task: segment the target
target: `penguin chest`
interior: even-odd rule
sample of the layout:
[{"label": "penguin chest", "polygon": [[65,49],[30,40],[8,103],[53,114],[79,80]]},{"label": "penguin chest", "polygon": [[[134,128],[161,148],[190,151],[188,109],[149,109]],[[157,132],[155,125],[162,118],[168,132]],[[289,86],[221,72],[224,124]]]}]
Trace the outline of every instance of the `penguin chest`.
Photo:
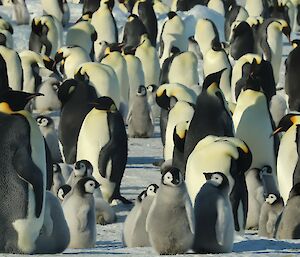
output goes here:
[{"label": "penguin chest", "polygon": [[282,52],[282,35],[281,31],[278,31],[278,30],[271,27],[270,26],[267,30],[267,41],[271,51],[271,60],[273,65],[274,59],[274,58],[279,59],[281,60]]}]

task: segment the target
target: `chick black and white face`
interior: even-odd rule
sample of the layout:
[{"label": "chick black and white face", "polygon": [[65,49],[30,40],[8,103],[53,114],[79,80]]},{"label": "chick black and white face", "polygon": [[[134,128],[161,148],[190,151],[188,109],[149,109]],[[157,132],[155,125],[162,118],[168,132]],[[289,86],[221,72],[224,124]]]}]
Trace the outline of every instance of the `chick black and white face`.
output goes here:
[{"label": "chick black and white face", "polygon": [[172,168],[164,174],[162,178],[162,183],[165,185],[169,186],[176,187],[181,185],[183,181],[183,178],[181,173],[180,170],[179,170],[175,168]]},{"label": "chick black and white face", "polygon": [[74,166],[74,173],[75,177],[79,177],[90,176],[92,175],[92,166],[90,162],[86,160],[79,160],[81,161],[77,161]]},{"label": "chick black and white face", "polygon": [[58,173],[60,170],[60,168],[58,164],[56,163],[54,163],[53,166],[53,171],[54,173]]},{"label": "chick black and white face", "polygon": [[271,205],[277,200],[277,196],[274,194],[269,194],[265,201],[269,204]]},{"label": "chick black and white face", "polygon": [[62,201],[63,201],[65,197],[71,190],[72,189],[70,185],[64,185],[60,187],[57,192],[57,197]]},{"label": "chick black and white face", "polygon": [[38,126],[43,127],[48,127],[52,122],[50,119],[50,118],[44,116],[40,116],[36,118],[36,119]]},{"label": "chick black and white face", "polygon": [[213,174],[210,180],[211,181],[215,183],[217,185],[221,185],[223,183],[223,179],[221,175],[219,174]]},{"label": "chick black and white face", "polygon": [[95,190],[98,186],[96,185],[96,181],[92,180],[87,180],[84,185],[85,192],[91,194],[93,194]]},{"label": "chick black and white face", "polygon": [[148,186],[146,192],[146,196],[154,196],[156,194],[158,187],[156,184],[152,184]]},{"label": "chick black and white face", "polygon": [[147,95],[147,91],[145,87],[146,86],[141,85],[140,87],[139,85],[136,95],[139,96],[146,96]]},{"label": "chick black and white face", "polygon": [[147,190],[142,191],[138,196],[137,199],[138,202],[142,202],[142,201],[146,196],[146,194]]},{"label": "chick black and white face", "polygon": [[213,172],[211,173],[204,173],[204,175],[207,181],[207,183],[209,183],[215,186],[215,187],[222,188],[229,188],[229,183],[228,179],[225,174],[224,174],[220,172]]}]

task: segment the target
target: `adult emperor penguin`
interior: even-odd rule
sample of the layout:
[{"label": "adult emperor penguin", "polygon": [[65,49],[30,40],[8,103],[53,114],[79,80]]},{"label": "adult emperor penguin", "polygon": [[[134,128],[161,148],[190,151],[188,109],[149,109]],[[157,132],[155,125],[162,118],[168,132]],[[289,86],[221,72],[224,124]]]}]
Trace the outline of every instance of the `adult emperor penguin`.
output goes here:
[{"label": "adult emperor penguin", "polygon": [[109,5],[110,0],[102,0],[99,9],[95,12],[93,13],[91,21],[91,25],[93,25],[96,31],[98,36],[97,39],[94,44],[95,52],[95,59],[99,61],[98,59],[99,51],[100,46],[99,45],[100,42],[105,41],[108,43],[117,43],[118,41],[118,31],[114,17],[112,13],[112,10]]},{"label": "adult emperor penguin", "polygon": [[120,186],[126,165],[128,148],[127,137],[125,126],[121,113],[117,109],[115,104],[111,98],[107,97],[99,97],[95,102],[92,109],[85,118],[81,127],[77,144],[77,160],[85,159],[90,161],[93,166],[93,176],[98,180],[101,185],[101,191],[105,200],[110,203],[114,200],[119,200],[125,203],[132,203],[120,195]]},{"label": "adult emperor penguin", "polygon": [[143,23],[144,24],[152,46],[156,47],[156,41],[158,30],[157,20],[156,15],[153,8],[153,4],[151,1],[145,0],[137,0],[133,9],[133,14],[134,14],[138,15],[140,19]]},{"label": "adult emperor penguin", "polygon": [[72,189],[66,196],[63,201],[62,204],[63,211],[70,230],[70,242],[68,248],[90,248],[95,246],[96,240],[96,228],[95,209],[95,205],[93,193],[99,187],[99,183],[93,178],[86,177],[81,179],[77,183]]},{"label": "adult emperor penguin", "polygon": [[129,216],[124,223],[123,240],[127,247],[147,247],[151,246],[149,240],[148,234],[146,231],[146,220],[149,210],[159,188],[156,184],[150,184],[147,188],[144,194],[139,196],[138,200],[140,203],[139,209],[136,213],[134,212]]},{"label": "adult emperor penguin", "polygon": [[191,204],[181,172],[177,168],[171,167],[166,170],[162,176],[161,183],[155,197],[148,214],[146,221],[146,230],[148,233],[151,246],[160,254],[181,254],[187,252],[192,247],[194,236],[194,225],[193,212]]},{"label": "adult emperor penguin", "polygon": [[53,16],[54,17],[61,23],[65,26],[67,23],[65,18],[64,20],[64,16],[69,15],[68,13],[65,13],[65,11],[69,11],[67,7],[64,5],[67,5],[67,1],[63,0],[41,0],[41,2],[44,14]]},{"label": "adult emperor penguin", "polygon": [[258,235],[264,237],[272,238],[274,237],[275,227],[276,222],[284,207],[284,203],[282,198],[278,195],[274,194],[269,194],[266,198],[264,203],[261,208],[261,212],[260,216],[259,223]]},{"label": "adult emperor penguin", "polygon": [[285,207],[284,208],[280,219],[278,225],[275,238],[278,239],[300,239],[300,233],[299,226],[300,228],[300,223],[298,218],[300,214],[299,212],[300,194],[300,184],[298,183],[293,186],[293,187],[290,192],[288,200]]},{"label": "adult emperor penguin", "polygon": [[[190,124],[186,137],[184,154],[186,162],[190,154],[199,141],[208,135],[225,136],[233,136],[233,124],[230,112],[229,113],[228,107],[221,90],[219,87],[221,77],[224,69],[209,75],[204,80],[201,94],[198,96],[195,108],[195,112]],[[214,116],[214,119],[210,118]]]},{"label": "adult emperor penguin", "polygon": [[147,100],[147,89],[142,85],[138,87],[138,88],[135,99],[134,99],[130,110],[129,111],[127,119],[128,129],[128,137],[148,138],[152,136],[153,135],[154,127],[154,122],[152,116],[150,107]]},{"label": "adult emperor penguin", "polygon": [[65,180],[62,174],[61,168],[60,167],[57,163],[53,163],[53,183],[51,189],[52,193],[56,196],[58,194],[59,188],[65,185]]},{"label": "adult emperor penguin", "polygon": [[66,45],[69,46],[79,46],[83,48],[89,55],[91,59],[94,59],[95,52],[94,49],[94,43],[97,39],[97,34],[95,29],[93,25],[91,25],[88,19],[88,15],[84,15],[83,20],[81,20],[76,23],[68,29],[66,37]]},{"label": "adult emperor penguin", "polygon": [[0,16],[0,45],[6,46],[7,47],[11,49],[13,49],[13,32],[13,28],[9,22],[8,22]]},{"label": "adult emperor penguin", "polygon": [[254,16],[254,17],[258,16],[267,17],[268,15],[268,10],[267,1],[263,0],[246,0],[245,7],[249,15],[250,16]]},{"label": "adult emperor penguin", "polygon": [[[3,178],[0,183],[2,188],[1,195],[2,202],[1,206],[1,215],[3,218],[0,233],[0,250],[4,253],[21,253],[32,254],[36,249],[36,241],[44,222],[46,183],[46,179],[47,175],[45,145],[44,140],[35,121],[29,113],[23,110],[27,103],[38,94],[31,94],[19,91],[8,91],[0,94],[0,114],[1,124],[0,129],[3,136],[1,139],[1,151],[6,154],[1,157],[1,174]],[[14,189],[7,194],[7,187]]]},{"label": "adult emperor penguin", "polygon": [[13,0],[13,19],[15,20],[18,25],[27,25],[29,24],[30,16],[25,0]]},{"label": "adult emperor penguin", "polygon": [[293,40],[292,43],[294,48],[289,54],[285,62],[286,69],[285,76],[285,91],[288,96],[288,100],[289,108],[292,111],[300,111],[300,96],[298,90],[298,76],[300,69],[300,65],[299,65],[297,60],[299,60],[300,52],[300,44],[299,46],[300,41],[298,40]]},{"label": "adult emperor penguin", "polygon": [[258,38],[257,40],[259,49],[262,51],[257,54],[263,54],[264,59],[271,62],[273,69],[274,78],[277,85],[279,78],[282,54],[282,46],[283,42],[282,33],[286,35],[289,41],[290,37],[291,29],[288,24],[285,20],[267,19],[263,23],[259,28],[258,33]]},{"label": "adult emperor penguin", "polygon": [[196,253],[225,253],[232,252],[234,236],[234,222],[231,204],[229,199],[230,187],[228,179],[225,174],[218,172],[214,172],[210,173],[203,173],[207,181],[201,188],[196,197],[194,206],[195,228],[195,235],[193,249]]},{"label": "adult emperor penguin", "polygon": [[[101,2],[105,1],[103,0],[96,1],[92,0],[83,0],[83,9],[82,13],[85,14],[89,13],[93,13],[99,9]],[[109,3],[109,8],[112,9],[113,9],[114,5],[114,0],[110,0],[108,1]]]},{"label": "adult emperor penguin", "polygon": [[194,206],[196,197],[201,187],[205,182],[205,178],[204,173],[208,171],[213,172],[221,172],[225,174],[229,180],[230,188],[229,190],[235,224],[235,230],[240,233],[243,233],[245,227],[248,208],[248,196],[245,178],[245,173],[251,165],[252,157],[251,153],[247,145],[239,139],[231,137],[225,137],[207,136],[198,143],[189,157],[186,166],[186,182],[189,195]]},{"label": "adult emperor penguin", "polygon": [[85,49],[79,46],[75,46],[71,45],[73,46],[65,46],[59,49],[56,54],[55,57],[55,65],[59,63],[60,65],[60,70],[66,79],[70,79],[74,78],[75,71],[79,65],[84,64],[82,63],[90,62],[91,60],[88,54]]},{"label": "adult emperor penguin", "polygon": [[23,88],[23,72],[21,62],[21,60],[18,53],[14,50],[0,45],[0,71],[2,78],[0,84],[0,90],[1,92],[6,91],[9,87],[14,90],[22,90]]},{"label": "adult emperor penguin", "polygon": [[174,12],[169,12],[168,15],[168,19],[164,24],[161,31],[160,38],[160,55],[159,53],[160,61],[161,65],[167,57],[168,58],[170,55],[171,48],[174,46],[178,48],[181,52],[187,51],[188,47],[188,39],[186,35],[186,30],[183,22],[180,16],[178,15]]},{"label": "adult emperor penguin", "polygon": [[61,144],[64,161],[69,164],[73,164],[76,160],[76,153],[77,141],[80,129],[83,121],[85,117],[92,108],[89,103],[98,98],[95,89],[91,86],[83,82],[74,80],[67,80],[59,87],[58,96],[62,104],[60,120],[59,124],[58,129],[59,140]]},{"label": "adult emperor penguin", "polygon": [[281,195],[285,203],[287,202],[289,193],[293,185],[300,182],[300,175],[298,166],[299,160],[299,148],[298,143],[299,133],[300,119],[300,115],[296,113],[291,113],[284,116],[279,123],[276,129],[274,130],[273,135],[275,135],[280,132],[284,132],[286,133],[282,136],[279,148],[277,160],[277,173],[279,189]]},{"label": "adult emperor penguin", "polygon": [[60,154],[59,143],[57,133],[55,130],[55,126],[52,117],[40,115],[36,117],[36,120],[41,132],[45,139],[51,153],[51,155],[53,162],[62,162],[61,153]]},{"label": "adult emperor penguin", "polygon": [[35,254],[54,254],[63,252],[68,246],[70,241],[70,232],[60,203],[58,199],[52,193],[47,191],[45,201],[45,214],[44,223],[39,236],[36,242],[36,247]]}]

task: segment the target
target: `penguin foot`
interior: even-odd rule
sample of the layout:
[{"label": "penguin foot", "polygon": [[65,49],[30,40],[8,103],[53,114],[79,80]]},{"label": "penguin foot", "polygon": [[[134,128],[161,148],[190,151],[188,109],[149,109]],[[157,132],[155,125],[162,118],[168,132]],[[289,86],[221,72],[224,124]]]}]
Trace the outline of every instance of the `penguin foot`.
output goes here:
[{"label": "penguin foot", "polygon": [[120,195],[115,197],[114,197],[111,202],[113,202],[117,200],[119,200],[124,204],[133,204],[133,202]]}]

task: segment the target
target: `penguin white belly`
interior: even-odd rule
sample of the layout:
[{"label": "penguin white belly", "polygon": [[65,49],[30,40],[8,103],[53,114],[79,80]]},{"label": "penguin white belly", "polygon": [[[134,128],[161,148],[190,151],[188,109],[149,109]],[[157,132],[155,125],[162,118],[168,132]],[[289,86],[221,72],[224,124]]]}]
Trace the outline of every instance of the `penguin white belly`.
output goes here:
[{"label": "penguin white belly", "polygon": [[70,78],[74,78],[74,75],[75,71],[79,65],[84,64],[82,63],[88,62],[90,61],[89,57],[83,54],[76,54],[76,56],[72,57],[71,56],[67,58],[66,59],[64,64],[64,68],[65,74],[68,79]]},{"label": "penguin white belly", "polygon": [[293,175],[298,159],[297,148],[297,144],[295,143],[296,133],[296,126],[293,126],[285,133],[281,140],[281,141],[278,153],[277,166],[277,172],[278,182],[280,194],[283,198],[285,205],[287,201],[289,196],[289,193],[293,185]]},{"label": "penguin white belly", "polygon": [[[208,22],[204,20],[200,19],[197,23],[196,25],[195,34],[195,40],[196,40],[198,44],[203,57],[205,57],[206,53],[211,49],[211,43],[214,38],[215,38],[216,34],[211,24]],[[205,37],[202,36],[205,35]]]},{"label": "penguin white belly", "polygon": [[247,11],[250,17],[253,16],[255,17],[260,16],[263,12],[263,5],[262,0],[247,0],[245,4],[245,8]]},{"label": "penguin white belly", "polygon": [[59,6],[58,1],[59,0],[41,0],[42,7],[45,14],[51,15],[56,18],[59,22],[62,22],[63,14]]},{"label": "penguin white belly", "polygon": [[210,0],[207,6],[209,8],[219,13],[223,16],[225,16],[225,11],[223,2],[220,0]]},{"label": "penguin white belly", "polygon": [[[266,165],[270,165],[276,175],[276,164],[274,149],[274,139],[270,136],[273,130],[267,105],[265,96],[259,92],[254,92],[251,90],[246,90],[240,94],[235,111],[233,115],[233,121],[236,133],[236,137],[244,141],[249,147],[252,153],[253,158],[252,163],[250,168],[261,168]],[[257,93],[258,97],[255,96]]]}]

